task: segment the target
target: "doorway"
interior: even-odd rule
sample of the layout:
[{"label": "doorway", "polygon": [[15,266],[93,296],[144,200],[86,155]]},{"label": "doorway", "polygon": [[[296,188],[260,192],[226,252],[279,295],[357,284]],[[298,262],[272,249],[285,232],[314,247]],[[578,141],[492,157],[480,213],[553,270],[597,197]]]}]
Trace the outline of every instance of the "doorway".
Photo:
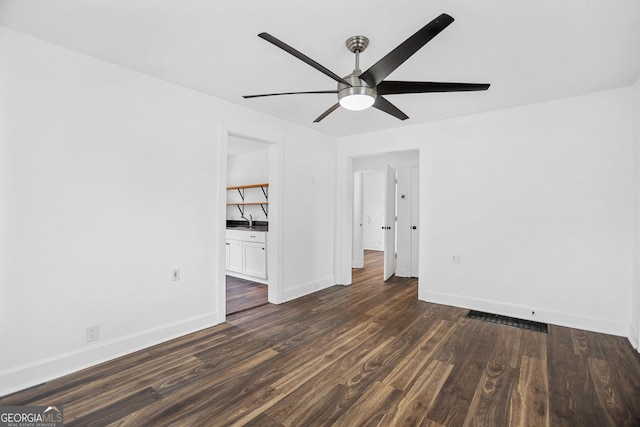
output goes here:
[{"label": "doorway", "polygon": [[265,142],[230,134],[228,138],[227,157],[227,171],[226,242],[226,272],[225,276],[226,316],[268,304],[268,277],[266,273],[266,238],[260,239],[261,243],[245,242],[240,236],[247,234],[255,238],[257,234],[268,233],[269,216],[268,205],[269,159],[268,151],[269,145]]},{"label": "doorway", "polygon": [[384,255],[383,279],[386,281],[394,275],[401,277],[418,277],[419,187],[419,150],[404,151],[370,156],[354,157],[352,163],[353,183],[352,268],[365,268],[364,257],[365,251],[381,251]]},{"label": "doorway", "polygon": [[269,185],[269,208],[268,212],[269,226],[266,235],[267,262],[266,266],[268,280],[267,295],[269,303],[278,304],[282,302],[282,242],[283,238],[282,215],[282,200],[283,178],[282,166],[284,162],[283,138],[279,135],[263,131],[258,132],[239,125],[231,127],[224,123],[219,123],[219,144],[215,147],[216,157],[215,179],[219,186],[215,203],[216,207],[215,221],[217,232],[215,237],[216,247],[214,258],[216,262],[214,286],[215,290],[216,311],[218,324],[226,321],[226,260],[227,252],[226,248],[227,186],[227,169],[229,145],[229,139],[234,137],[259,143],[266,144],[268,153]]}]

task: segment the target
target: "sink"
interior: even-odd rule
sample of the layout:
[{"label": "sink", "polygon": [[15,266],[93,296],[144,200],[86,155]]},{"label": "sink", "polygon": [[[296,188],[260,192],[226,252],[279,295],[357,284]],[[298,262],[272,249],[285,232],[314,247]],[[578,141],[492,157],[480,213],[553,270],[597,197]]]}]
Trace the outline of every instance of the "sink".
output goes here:
[{"label": "sink", "polygon": [[244,230],[263,231],[268,231],[268,226],[251,226],[253,227],[246,226],[240,225],[242,226],[229,226],[225,227],[228,229],[239,230]]}]

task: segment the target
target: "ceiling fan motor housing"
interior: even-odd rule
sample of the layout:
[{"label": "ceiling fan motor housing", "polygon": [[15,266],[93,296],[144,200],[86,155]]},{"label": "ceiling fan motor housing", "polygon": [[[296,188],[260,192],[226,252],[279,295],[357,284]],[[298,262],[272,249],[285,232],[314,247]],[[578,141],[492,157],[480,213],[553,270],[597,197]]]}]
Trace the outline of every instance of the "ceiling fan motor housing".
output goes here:
[{"label": "ceiling fan motor housing", "polygon": [[374,88],[372,88],[365,82],[359,78],[362,72],[359,68],[359,54],[367,48],[369,41],[366,36],[357,35],[347,39],[345,43],[347,49],[356,55],[356,62],[354,71],[349,75],[343,78],[352,85],[350,86],[340,82],[338,84],[338,100],[341,106],[350,110],[363,110],[371,106],[375,101],[377,94]]},{"label": "ceiling fan motor housing", "polygon": [[351,74],[343,78],[353,86],[348,86],[343,83],[338,83],[338,101],[345,108],[353,110],[363,110],[373,105],[377,96],[377,93],[375,89],[368,86],[367,83],[360,79],[361,70],[353,70],[355,71]]}]

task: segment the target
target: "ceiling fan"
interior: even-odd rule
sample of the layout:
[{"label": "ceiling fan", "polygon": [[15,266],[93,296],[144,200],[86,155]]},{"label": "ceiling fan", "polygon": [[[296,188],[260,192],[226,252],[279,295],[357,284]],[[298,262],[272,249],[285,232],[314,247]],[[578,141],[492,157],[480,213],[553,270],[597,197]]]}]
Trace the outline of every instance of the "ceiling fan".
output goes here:
[{"label": "ceiling fan", "polygon": [[304,94],[337,94],[338,101],[313,121],[317,123],[341,106],[350,110],[363,110],[372,106],[401,120],[409,119],[407,115],[381,95],[413,93],[474,91],[487,90],[490,85],[475,83],[422,82],[408,81],[393,81],[384,79],[416,52],[455,20],[447,14],[441,14],[402,43],[363,73],[359,68],[359,54],[365,50],[369,42],[366,36],[354,36],[347,39],[346,46],[355,56],[355,68],[351,74],[341,77],[302,53],[269,34],[262,32],[258,36],[280,48],[328,76],[338,82],[337,90],[274,93],[242,96],[246,98],[252,98],[283,95]]}]

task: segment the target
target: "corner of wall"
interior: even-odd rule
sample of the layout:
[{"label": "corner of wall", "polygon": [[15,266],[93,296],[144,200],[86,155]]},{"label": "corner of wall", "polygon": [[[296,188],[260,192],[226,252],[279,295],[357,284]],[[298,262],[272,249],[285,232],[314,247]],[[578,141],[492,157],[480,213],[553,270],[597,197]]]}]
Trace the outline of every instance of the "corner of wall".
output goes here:
[{"label": "corner of wall", "polygon": [[[634,217],[635,221],[634,226],[634,237],[633,270],[631,289],[631,320],[628,339],[636,350],[640,353],[640,217],[640,122],[636,120],[635,125],[635,162],[634,166],[635,178],[634,204],[635,208]],[[633,117],[640,117],[640,75],[633,86]]]},{"label": "corner of wall", "polygon": [[634,347],[639,354],[640,352],[640,329],[637,324],[631,324],[629,330],[630,330],[628,339],[633,347],[633,349]]}]

